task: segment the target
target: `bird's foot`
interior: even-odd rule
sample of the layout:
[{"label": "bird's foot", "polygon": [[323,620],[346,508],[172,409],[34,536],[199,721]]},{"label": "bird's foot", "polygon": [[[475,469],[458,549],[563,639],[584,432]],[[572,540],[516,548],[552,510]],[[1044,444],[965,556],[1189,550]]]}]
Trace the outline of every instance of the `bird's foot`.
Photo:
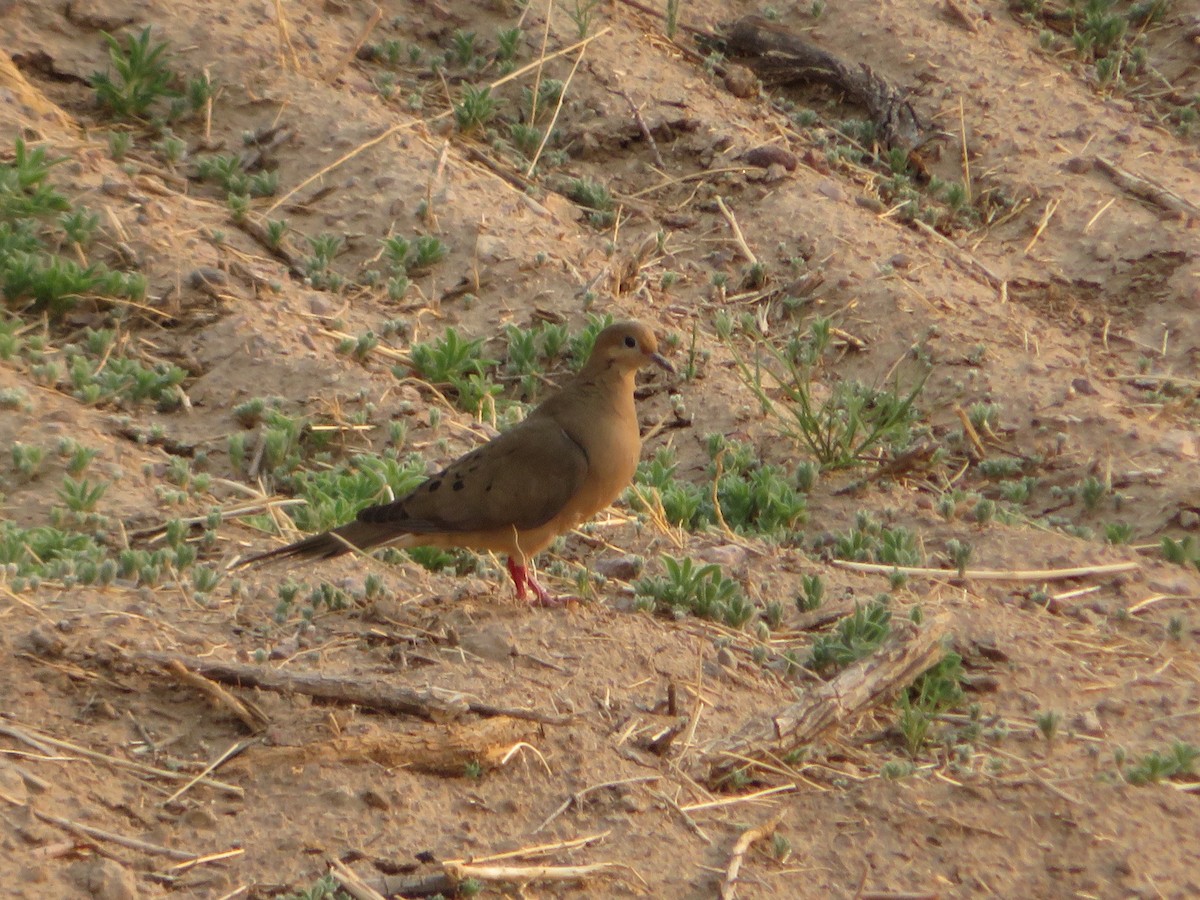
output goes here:
[{"label": "bird's foot", "polygon": [[514,584],[518,599],[525,599],[527,586],[534,596],[529,602],[533,606],[545,608],[554,608],[563,606],[573,598],[565,597],[556,597],[545,590],[537,581],[528,568],[515,562],[512,558],[509,558],[507,567]]}]

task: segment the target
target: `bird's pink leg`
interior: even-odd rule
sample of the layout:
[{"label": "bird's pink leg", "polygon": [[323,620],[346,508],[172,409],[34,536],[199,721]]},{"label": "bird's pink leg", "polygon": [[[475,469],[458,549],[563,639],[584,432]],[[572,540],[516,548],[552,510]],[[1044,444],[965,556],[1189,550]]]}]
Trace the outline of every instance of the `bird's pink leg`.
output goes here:
[{"label": "bird's pink leg", "polygon": [[526,583],[528,579],[528,573],[526,568],[518,564],[513,557],[510,556],[507,561],[507,568],[514,585],[518,599],[524,599],[526,592]]},{"label": "bird's pink leg", "polygon": [[513,557],[508,557],[507,567],[514,584],[518,599],[524,599],[527,585],[535,595],[530,604],[543,607],[556,607],[562,605],[562,601],[549,594],[536,580],[527,567],[518,563]]}]

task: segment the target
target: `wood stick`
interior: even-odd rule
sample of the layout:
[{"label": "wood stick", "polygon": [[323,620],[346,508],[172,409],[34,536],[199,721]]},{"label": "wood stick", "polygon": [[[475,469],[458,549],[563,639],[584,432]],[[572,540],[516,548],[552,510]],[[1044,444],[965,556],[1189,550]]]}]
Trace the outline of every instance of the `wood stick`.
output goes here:
[{"label": "wood stick", "polygon": [[[50,756],[52,754],[45,746],[54,747],[72,752],[81,757],[138,773],[176,781],[189,780],[193,777],[188,773],[161,769],[144,764],[114,757],[59,739],[35,730],[27,731],[16,726],[0,724],[0,734],[5,734],[36,748]],[[201,783],[228,794],[240,797],[245,796],[243,788],[205,777],[201,779]]]},{"label": "wood stick", "polygon": [[772,835],[782,819],[784,814],[780,812],[761,825],[747,829],[738,839],[734,846],[726,871],[726,875],[719,891],[719,897],[723,900],[732,900],[736,895],[736,882],[746,855],[753,843]]},{"label": "wood stick", "polygon": [[743,255],[751,265],[758,265],[758,259],[748,245],[734,215],[728,208],[721,197],[717,194],[715,201],[719,210],[726,219],[731,228],[736,242]]},{"label": "wood stick", "polygon": [[961,581],[1054,581],[1098,575],[1114,574],[1134,570],[1140,566],[1137,561],[1059,569],[1011,570],[989,570],[985,569],[969,570],[960,576],[957,570],[920,567],[897,566],[834,559],[831,564],[840,568],[863,572],[889,574],[895,571],[908,575],[923,576]]},{"label": "wood stick", "polygon": [[1095,163],[1112,181],[1125,190],[1166,210],[1195,218],[1200,218],[1200,208],[1159,184],[1146,177],[1133,174],[1121,169],[1113,162],[1101,156],[1095,156]]},{"label": "wood stick", "polygon": [[217,684],[185,667],[182,662],[176,659],[165,663],[162,668],[178,680],[208,696],[215,704],[229,710],[253,733],[260,733],[270,724],[270,720],[260,708],[248,701],[242,701]]},{"label": "wood stick", "polygon": [[611,863],[601,863],[577,866],[480,866],[451,861],[443,864],[448,875],[457,882],[472,878],[482,881],[516,882],[522,884],[537,880],[548,881],[569,881],[581,879],[589,875],[612,871],[618,865]]},{"label": "wood stick", "polygon": [[931,618],[921,627],[900,623],[894,624],[892,645],[848,667],[831,680],[810,691],[798,701],[772,714],[752,718],[732,737],[717,742],[703,755],[710,783],[722,780],[728,773],[749,763],[775,759],[812,742],[825,730],[854,718],[891,697],[940,660],[944,653],[942,639],[947,630],[947,617]]},{"label": "wood stick", "polygon": [[383,12],[380,6],[376,5],[370,17],[354,43],[350,48],[325,76],[326,83],[331,84],[335,81],[347,65],[353,60],[373,29],[377,26],[382,17]]},{"label": "wood stick", "polygon": [[330,864],[330,869],[333,875],[344,889],[356,900],[386,900],[385,896],[376,890],[362,879],[346,865],[337,859],[331,859]]},{"label": "wood stick", "polygon": [[[64,829],[70,832],[83,834],[89,837],[153,855],[161,855],[179,861],[191,861],[198,858],[198,854],[174,849],[128,837],[49,814],[30,807],[32,814],[40,820]],[[0,792],[0,798],[14,806],[23,807],[27,805],[12,797]]]},{"label": "wood stick", "polygon": [[576,849],[602,839],[611,834],[611,829],[606,831],[578,838],[533,846],[485,856],[451,860],[447,862],[467,864],[478,864],[492,863],[506,859],[544,855],[562,850]]},{"label": "wood stick", "polygon": [[460,717],[469,712],[487,716],[500,715],[551,724],[563,724],[570,719],[533,710],[501,708],[468,700],[465,694],[435,687],[418,690],[392,684],[385,679],[363,678],[346,678],[309,672],[290,672],[265,666],[242,664],[156,651],[141,651],[129,657],[135,662],[160,666],[176,662],[207,678],[224,683],[282,692],[293,692],[336,703],[350,704],[432,720]]}]

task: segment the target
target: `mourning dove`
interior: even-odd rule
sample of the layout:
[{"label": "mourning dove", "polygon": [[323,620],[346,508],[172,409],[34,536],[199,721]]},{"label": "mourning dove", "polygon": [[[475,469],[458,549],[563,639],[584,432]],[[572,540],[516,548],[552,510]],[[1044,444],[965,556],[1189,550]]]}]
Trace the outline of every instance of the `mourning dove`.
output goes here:
[{"label": "mourning dove", "polygon": [[508,554],[507,566],[519,599],[531,588],[536,605],[557,605],[529,570],[529,561],[557,537],[602,511],[629,485],[639,461],[641,442],[634,401],[635,373],[651,362],[672,373],[672,367],[658,352],[654,332],[642,323],[627,320],[601,330],[585,367],[557,393],[544,401],[519,424],[462,457],[400,499],[361,510],[354,522],[242,561],[242,565],[277,559],[336,557],[354,549],[365,550],[387,544],[403,548],[419,546],[454,547]]}]

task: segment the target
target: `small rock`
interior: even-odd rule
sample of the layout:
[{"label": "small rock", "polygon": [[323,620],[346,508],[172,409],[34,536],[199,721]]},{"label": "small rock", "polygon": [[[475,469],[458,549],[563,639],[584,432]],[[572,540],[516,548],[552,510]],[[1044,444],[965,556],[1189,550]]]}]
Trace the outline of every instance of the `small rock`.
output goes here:
[{"label": "small rock", "polygon": [[703,549],[696,555],[699,559],[705,562],[717,564],[726,571],[738,568],[745,563],[748,554],[745,549],[736,545],[723,545]]},{"label": "small rock", "polygon": [[1186,529],[1193,529],[1200,525],[1200,513],[1194,510],[1188,509],[1182,509],[1178,515],[1178,521],[1180,526]]},{"label": "small rock", "polygon": [[740,98],[749,98],[757,95],[759,88],[759,82],[757,76],[748,68],[738,65],[729,65],[726,69],[724,80],[725,87],[733,95]]},{"label": "small rock", "polygon": [[763,183],[772,183],[780,181],[787,177],[788,171],[784,166],[778,163],[772,163],[766,170],[762,178]]},{"label": "small rock", "polygon": [[208,287],[227,284],[227,274],[219,269],[211,267],[198,267],[190,272],[186,280],[191,288]]},{"label": "small rock", "polygon": [[23,638],[23,647],[34,656],[50,659],[61,656],[66,648],[66,643],[59,635],[39,625],[30,630]]},{"label": "small rock", "polygon": [[95,900],[137,900],[141,895],[133,872],[114,860],[103,858],[96,858],[71,866],[69,871],[74,881]]},{"label": "small rock", "polygon": [[596,562],[594,567],[596,572],[606,578],[622,581],[629,581],[638,576],[643,568],[644,562],[640,557],[633,555],[625,555],[618,557],[613,557],[602,559]]},{"label": "small rock", "polygon": [[1073,174],[1085,174],[1090,171],[1093,166],[1093,162],[1090,158],[1082,157],[1073,157],[1064,164],[1064,168],[1069,172]]},{"label": "small rock", "polygon": [[479,259],[485,262],[498,262],[512,257],[511,253],[507,251],[507,244],[498,237],[491,235],[479,235],[476,242],[476,252]]},{"label": "small rock", "polygon": [[373,809],[384,811],[390,809],[391,805],[389,801],[381,794],[373,789],[366,789],[360,796],[364,804]]},{"label": "small rock", "polygon": [[1195,431],[1188,429],[1172,429],[1162,436],[1159,449],[1163,452],[1167,453],[1178,459],[1194,459],[1200,456],[1200,436]]},{"label": "small rock", "polygon": [[780,165],[789,172],[794,171],[798,164],[798,160],[795,154],[777,145],[764,145],[752,149],[743,155],[743,159],[749,164],[761,168],[768,168],[773,165]]},{"label": "small rock", "polygon": [[211,829],[216,827],[218,823],[216,817],[211,810],[205,807],[193,807],[185,812],[180,818],[180,822],[194,829]]},{"label": "small rock", "polygon": [[1073,717],[1071,721],[1071,727],[1074,731],[1094,737],[1103,735],[1103,727],[1100,721],[1099,716],[1094,710],[1087,710]]},{"label": "small rock", "polygon": [[826,198],[837,201],[844,201],[846,197],[844,190],[837,184],[830,180],[824,180],[817,187],[817,192]]},{"label": "small rock", "polygon": [[1089,379],[1081,377],[1072,380],[1071,385],[1076,393],[1085,396],[1095,396],[1099,393]]}]

